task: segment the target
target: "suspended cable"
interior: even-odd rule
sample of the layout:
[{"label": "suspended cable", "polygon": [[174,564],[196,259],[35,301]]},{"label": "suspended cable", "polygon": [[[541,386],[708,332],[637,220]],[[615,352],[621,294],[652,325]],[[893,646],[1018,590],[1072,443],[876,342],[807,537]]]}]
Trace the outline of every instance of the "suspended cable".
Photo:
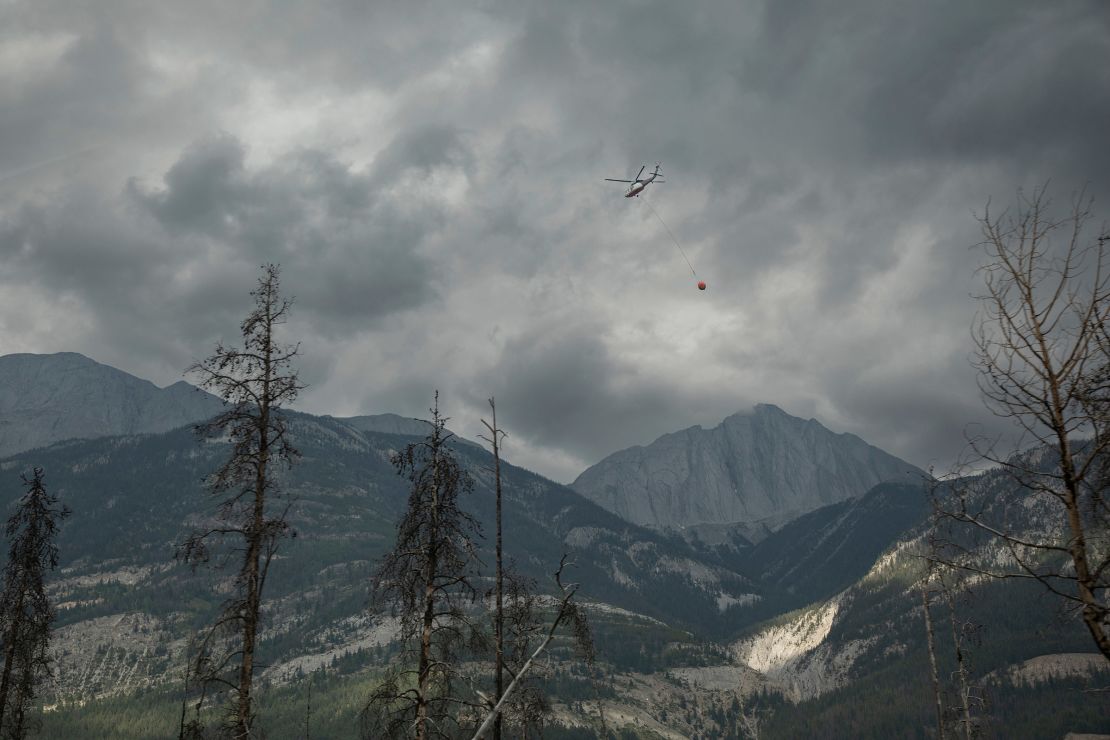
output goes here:
[{"label": "suspended cable", "polygon": [[663,226],[672,239],[675,245],[686,262],[694,277],[697,278],[698,276],[680,243],[671,230],[646,197],[640,198],[649,208]]}]

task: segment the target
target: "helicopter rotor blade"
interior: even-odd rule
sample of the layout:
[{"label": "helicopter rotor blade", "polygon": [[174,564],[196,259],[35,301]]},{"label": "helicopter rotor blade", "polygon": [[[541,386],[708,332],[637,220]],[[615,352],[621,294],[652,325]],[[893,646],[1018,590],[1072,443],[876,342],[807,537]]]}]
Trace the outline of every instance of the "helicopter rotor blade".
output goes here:
[{"label": "helicopter rotor blade", "polygon": [[640,170],[635,179],[635,181],[638,181],[646,168],[646,165],[643,165]]},{"label": "helicopter rotor blade", "polygon": [[636,181],[630,180],[617,179],[609,178],[604,178],[604,180],[609,181],[627,183],[631,183]]}]

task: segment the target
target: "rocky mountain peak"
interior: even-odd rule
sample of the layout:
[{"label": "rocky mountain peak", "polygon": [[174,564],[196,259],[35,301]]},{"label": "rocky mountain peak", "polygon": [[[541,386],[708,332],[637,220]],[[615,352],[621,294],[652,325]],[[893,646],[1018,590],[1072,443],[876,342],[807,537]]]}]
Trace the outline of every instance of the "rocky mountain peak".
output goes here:
[{"label": "rocky mountain peak", "polygon": [[802,420],[771,404],[759,404],[749,411],[732,414],[711,430],[696,426],[662,436],[653,443],[616,452],[579,475],[572,488],[602,506],[635,523],[661,528],[711,524],[762,524],[772,529],[811,510],[861,495],[878,483],[893,480],[905,482],[922,471],[850,434],[835,434],[814,419]]},{"label": "rocky mountain peak", "polygon": [[35,354],[23,353],[0,356],[0,457],[51,444],[65,439],[161,432],[208,418],[220,410],[222,402],[182,380],[164,388],[76,353],[63,352],[54,354]]}]

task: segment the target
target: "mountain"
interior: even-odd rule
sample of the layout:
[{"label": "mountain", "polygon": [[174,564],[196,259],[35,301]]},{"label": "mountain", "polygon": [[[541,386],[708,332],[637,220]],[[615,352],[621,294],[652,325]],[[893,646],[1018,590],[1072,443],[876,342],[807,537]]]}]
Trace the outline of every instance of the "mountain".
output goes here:
[{"label": "mountain", "polygon": [[[596,640],[599,684],[591,684],[564,638],[552,645],[547,686],[555,712],[547,737],[591,737],[581,725],[586,701],[602,700],[610,726],[624,737],[928,737],[931,715],[920,593],[921,551],[929,510],[920,478],[866,485],[863,471],[879,469],[884,454],[849,435],[838,435],[769,407],[759,407],[751,415],[731,417],[715,430],[690,429],[667,437],[690,442],[692,477],[716,445],[718,472],[792,500],[818,500],[858,484],[863,490],[782,523],[781,514],[764,516],[760,541],[754,545],[724,527],[721,545],[631,523],[575,491],[503,461],[506,552],[518,570],[551,595],[551,573],[564,552]],[[9,507],[20,494],[19,473],[36,464],[46,469],[46,485],[74,511],[59,533],[60,567],[47,587],[59,613],[53,646],[57,677],[46,700],[57,708],[42,715],[46,737],[168,737],[179,731],[181,669],[188,640],[215,612],[234,570],[190,569],[173,556],[187,532],[211,522],[215,503],[201,483],[228,455],[226,439],[198,440],[187,424],[168,431],[71,440],[0,459],[0,504]],[[351,737],[363,701],[381,668],[396,657],[391,622],[366,608],[370,579],[378,558],[392,543],[408,487],[390,465],[390,455],[426,432],[425,423],[388,414],[340,419],[287,412],[301,461],[278,477],[296,536],[283,541],[267,583],[259,658],[260,721],[274,740],[306,736],[309,719],[305,691],[311,692],[312,737]],[[1085,692],[1098,665],[1077,622],[1029,583],[989,582],[959,601],[958,616],[985,625],[968,648],[975,682],[990,694],[984,737],[1060,737],[1067,731],[1105,731],[1109,696]],[[477,483],[463,501],[488,535],[479,550],[488,587],[493,509],[489,452],[459,439],[455,452]],[[968,481],[984,510],[1021,494],[1004,474],[987,473]],[[952,676],[953,664],[947,606],[935,601],[942,676]],[[1018,531],[1044,525],[1050,502],[1041,507],[1001,507]],[[125,403],[129,394],[115,392],[113,372],[94,375],[84,394]],[[985,563],[1000,563],[1000,549],[978,540],[958,540]],[[57,416],[60,428],[78,427],[85,403]]]},{"label": "mountain", "polygon": [[[504,462],[506,551],[543,588],[561,552],[569,552],[594,631],[609,721],[646,728],[643,737],[701,737],[714,727],[718,737],[746,737],[737,727],[759,720],[761,737],[891,737],[907,726],[926,727],[929,721],[921,610],[914,584],[926,510],[920,484],[880,484],[861,497],[821,508],[785,525],[752,548],[697,548],[683,539],[627,523],[567,488]],[[46,468],[48,486],[74,510],[59,539],[63,563],[50,591],[60,613],[55,644],[59,680],[49,701],[70,700],[64,713],[46,717],[56,737],[106,736],[73,731],[99,714],[112,726],[156,706],[160,730],[125,737],[168,736],[180,707],[176,682],[188,636],[214,610],[226,572],[194,572],[172,560],[175,546],[189,529],[208,520],[213,504],[199,483],[227,454],[223,441],[199,442],[187,427],[165,433],[70,441],[0,461],[0,504],[18,496],[18,472],[33,462]],[[313,674],[312,706],[334,704],[337,713],[331,738],[349,736],[370,675],[393,655],[388,624],[377,621],[365,610],[369,578],[376,560],[391,541],[407,488],[388,463],[389,454],[417,437],[358,430],[340,420],[291,413],[291,431],[303,460],[281,478],[297,537],[284,542],[267,586],[261,653],[270,737],[297,737],[280,719],[284,704],[303,714],[303,676]],[[977,678],[991,674],[991,701],[1028,721],[1032,711],[1043,719],[1021,735],[1021,723],[998,717],[995,737],[1050,736],[1058,729],[1097,729],[1090,715],[1100,707],[1059,683],[1021,689],[1013,676],[1033,675],[1041,664],[1062,664],[1073,673],[1088,664],[1082,630],[1061,631],[1059,611],[1024,584],[994,583],[977,589],[967,614],[988,627],[972,650]],[[466,504],[488,531],[493,509],[488,452],[460,443],[456,452],[478,481]],[[557,717],[568,725],[595,690],[555,662]],[[1002,475],[983,480],[983,491],[1006,485]],[[1059,706],[1070,712],[1043,725]],[[490,561],[488,541],[480,553]]]},{"label": "mountain", "polygon": [[396,414],[387,413],[374,415],[365,415],[350,417],[334,417],[339,421],[343,422],[361,431],[417,436],[425,436],[431,428],[429,422],[420,419],[404,417]]},{"label": "mountain", "polygon": [[[924,475],[919,469],[849,434],[835,434],[816,421],[792,417],[774,405],[760,404],[749,413],[730,416],[712,430],[696,426],[661,437],[646,447],[638,446],[615,453],[585,471],[572,483],[572,489],[631,522],[656,528],[735,525],[752,540],[809,511],[864,494],[875,485],[887,481],[910,482]],[[754,525],[757,535],[750,536]]]},{"label": "mountain", "polygon": [[[422,437],[426,436],[431,428],[430,422],[418,418],[406,417],[391,413],[373,415],[364,415],[349,417],[324,417],[336,420],[363,432],[368,432],[403,435]],[[457,435],[447,429],[446,431],[461,443],[472,446],[480,447],[480,445]]]},{"label": "mountain", "polygon": [[740,551],[735,557],[737,569],[759,582],[775,584],[788,594],[797,594],[799,605],[830,597],[864,575],[881,555],[908,530],[923,523],[931,512],[924,482],[914,483],[881,483],[862,496],[827,506],[804,515],[786,525],[749,549]]},{"label": "mountain", "polygon": [[[730,646],[738,669],[758,672],[766,682],[763,686],[783,694],[794,703],[789,711],[781,710],[760,728],[763,737],[909,737],[906,728],[936,727],[928,675],[921,587],[930,522],[910,509],[902,509],[903,521],[919,520],[884,547],[864,574],[830,596],[756,626]],[[950,603],[933,588],[931,615],[934,622],[941,682],[953,683],[957,652],[968,666],[977,736],[1004,738],[1062,737],[1068,731],[1093,733],[1110,731],[1110,697],[1090,689],[1110,679],[1110,667],[1096,649],[1074,608],[1030,579],[986,579],[969,572],[945,575],[954,595]],[[996,469],[936,486],[941,501],[956,487],[965,492],[968,506],[999,528],[1031,541],[1043,538],[1046,522],[1058,520],[1058,506],[1051,497],[1031,495],[1006,469]],[[941,528],[939,536],[973,568],[1006,571],[1010,552],[997,541],[960,525]],[[797,521],[783,529],[810,529],[815,552],[794,562],[808,569],[819,568],[828,545],[847,539],[818,537],[835,510],[833,506]],[[870,509],[890,506],[882,487],[869,493]],[[948,686],[946,718],[955,737],[954,692]],[[1046,449],[1026,452],[1026,461],[1052,460]],[[772,566],[766,575],[796,578],[783,568]],[[829,586],[838,585],[835,575],[828,572]]]},{"label": "mountain", "polygon": [[881,483],[862,496],[817,509],[790,522],[753,546],[737,548],[719,547],[723,563],[758,586],[763,601],[736,615],[735,630],[812,603],[828,599],[866,575],[878,558],[907,532],[925,522],[931,512],[924,483]]},{"label": "mountain", "polygon": [[164,388],[76,353],[59,353],[50,355],[16,354],[0,356],[0,458],[67,439],[161,432],[209,418],[222,408],[221,400],[182,381]]},{"label": "mountain", "polygon": [[[60,575],[51,588],[59,609],[59,696],[87,697],[158,684],[170,675],[191,628],[213,610],[221,597],[212,584],[227,573],[196,572],[174,561],[175,549],[189,531],[211,521],[214,502],[200,483],[228,454],[226,441],[199,441],[188,426],[164,433],[68,441],[0,460],[0,504],[9,505],[21,492],[18,473],[34,464],[45,468],[47,487],[74,511],[59,535]],[[295,538],[285,541],[266,585],[264,659],[276,677],[322,655],[356,654],[373,647],[366,606],[373,566],[393,541],[397,521],[407,500],[407,483],[394,471],[389,455],[418,437],[358,430],[336,419],[289,412],[291,438],[302,455],[300,462],[281,476]],[[503,461],[505,551],[520,572],[548,592],[553,589],[552,574],[565,552],[573,564],[568,569],[584,600],[602,615],[597,630],[600,640],[627,623],[639,624],[637,639],[675,647],[666,655],[636,647],[619,659],[648,667],[701,648],[692,633],[722,633],[728,627],[728,606],[759,599],[752,584],[711,557],[703,557],[681,540],[628,523],[565,487]],[[490,453],[460,441],[455,452],[477,482],[463,503],[488,534],[479,551],[488,577],[494,507]],[[608,640],[602,654],[622,655],[624,641]],[[101,670],[96,661],[106,653],[115,662]]]}]

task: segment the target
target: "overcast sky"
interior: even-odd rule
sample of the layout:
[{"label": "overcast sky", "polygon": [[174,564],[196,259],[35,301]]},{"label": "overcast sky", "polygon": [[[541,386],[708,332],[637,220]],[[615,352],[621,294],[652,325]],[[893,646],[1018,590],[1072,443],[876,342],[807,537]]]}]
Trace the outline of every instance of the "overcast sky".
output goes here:
[{"label": "overcast sky", "polygon": [[[1085,185],[1104,220],[1110,213],[1110,6],[1105,2],[846,1],[682,2],[197,2],[0,0],[0,353],[75,351],[166,386],[238,329],[262,263],[281,263],[285,292],[297,300],[286,338],[302,341],[303,410],[338,415],[391,412],[422,416],[438,387],[455,430],[476,437],[489,395],[496,395],[510,460],[565,482],[609,453],[694,424],[712,425],[761,401],[865,439],[920,466],[946,466],[960,452],[968,423],[996,424],[985,415],[968,361],[979,234],[974,213],[1047,180],[1061,206]],[[660,161],[667,180],[646,193],[709,287],[700,293],[678,249],[642,200],[623,198],[617,179]]]}]

